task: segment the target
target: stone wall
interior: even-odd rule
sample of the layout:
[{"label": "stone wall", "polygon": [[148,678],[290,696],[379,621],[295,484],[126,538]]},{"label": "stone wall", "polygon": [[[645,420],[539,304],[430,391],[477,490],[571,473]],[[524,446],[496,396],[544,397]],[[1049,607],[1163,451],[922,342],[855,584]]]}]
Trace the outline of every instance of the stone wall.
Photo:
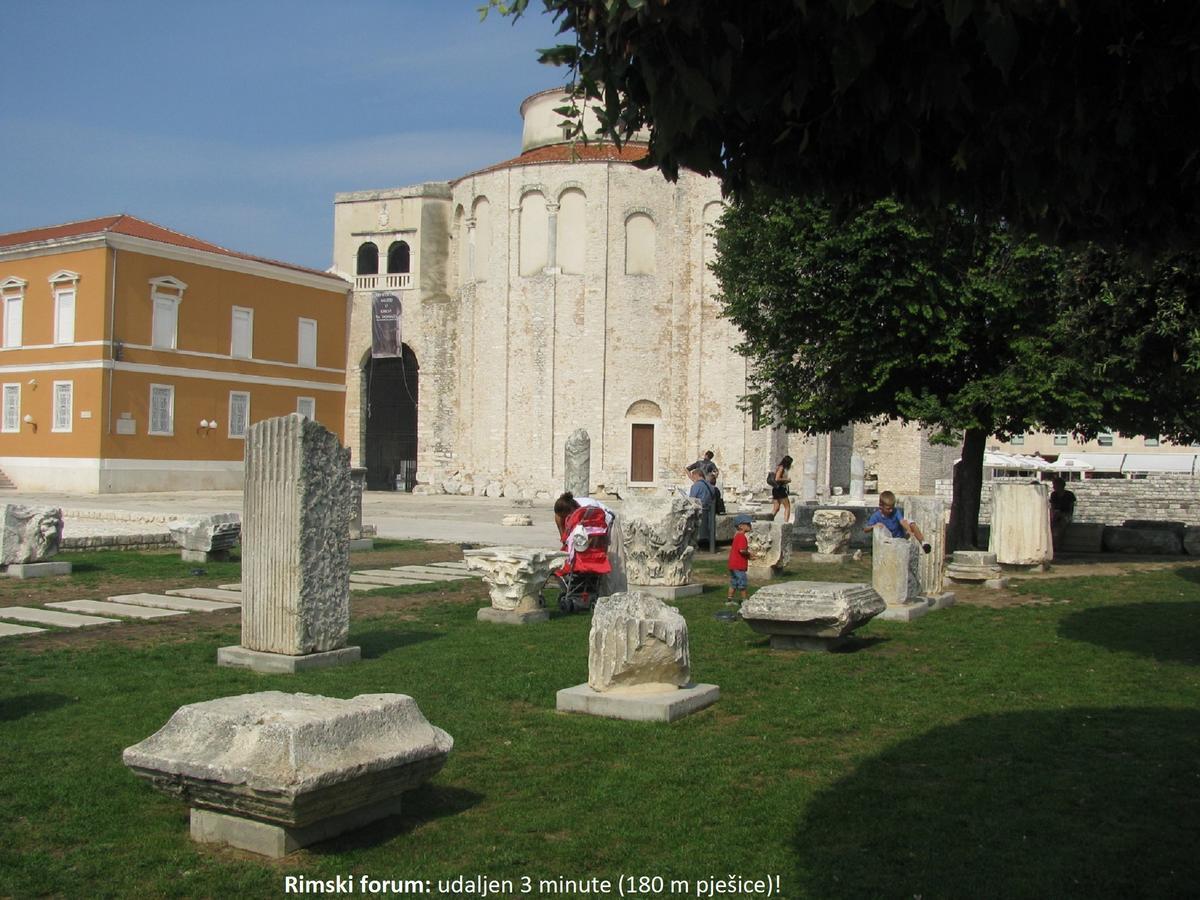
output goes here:
[{"label": "stone wall", "polygon": [[[1189,525],[1200,526],[1200,478],[1190,475],[1152,474],[1142,479],[1090,479],[1069,482],[1069,486],[1077,498],[1074,522],[1118,525],[1129,519],[1182,522]],[[985,480],[981,500],[980,524],[991,524],[991,482]],[[950,503],[953,484],[949,478],[937,481],[937,495]]]}]

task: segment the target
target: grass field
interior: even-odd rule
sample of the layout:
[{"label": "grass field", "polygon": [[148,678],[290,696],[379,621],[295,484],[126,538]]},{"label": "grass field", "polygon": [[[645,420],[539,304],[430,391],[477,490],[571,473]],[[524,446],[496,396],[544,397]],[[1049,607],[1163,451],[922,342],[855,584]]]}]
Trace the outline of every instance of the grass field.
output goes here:
[{"label": "grass field", "polygon": [[[586,681],[588,617],[554,615],[547,624],[510,628],[475,621],[484,593],[477,582],[354,596],[351,639],[365,655],[357,665],[291,676],[267,676],[215,666],[216,647],[238,642],[236,612],[189,616],[186,622],[121,624],[123,641],[95,632],[0,641],[0,896],[116,896],[283,897],[288,878],[355,878],[392,880],[410,896],[478,897],[480,876],[501,881],[489,896],[619,896],[617,880],[626,876],[624,896],[751,896],[712,890],[712,880],[770,879],[774,897],[922,897],[1197,896],[1200,890],[1200,566],[1186,565],[1113,576],[1032,580],[1004,593],[966,591],[959,605],[908,624],[873,621],[843,653],[779,654],[743,624],[717,621],[725,593],[720,559],[696,567],[709,589],[677,604],[689,622],[694,678],[721,686],[717,705],[668,726],[563,715],[554,710],[556,690]],[[120,763],[121,750],[156,731],[179,705],[268,688],[344,697],[376,692],[408,693],[457,743],[443,772],[407,797],[405,814],[274,862],[189,841],[185,806],[132,777]],[[836,569],[796,563],[788,579],[868,580],[864,562]],[[454,555],[409,543],[381,549],[389,564]],[[164,565],[126,553],[113,567]]]}]

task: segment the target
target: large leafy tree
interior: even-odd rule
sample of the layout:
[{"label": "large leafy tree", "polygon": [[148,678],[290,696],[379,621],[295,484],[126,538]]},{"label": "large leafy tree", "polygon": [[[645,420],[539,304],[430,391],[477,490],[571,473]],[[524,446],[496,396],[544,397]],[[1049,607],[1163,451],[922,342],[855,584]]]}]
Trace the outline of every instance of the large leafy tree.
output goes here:
[{"label": "large leafy tree", "polygon": [[[1067,239],[1090,238],[1152,246],[1200,235],[1200,4],[1187,0],[708,0],[541,0],[570,41],[542,52],[546,60],[571,65],[579,92],[598,99],[607,129],[616,138],[648,125],[652,136],[649,160],[671,178],[683,167],[718,176],[733,194],[751,185],[827,199],[850,208],[865,200],[894,195],[916,209],[939,210],[950,202],[980,215]],[[489,0],[484,8],[520,15],[531,0]]]},{"label": "large leafy tree", "polygon": [[1073,390],[1078,371],[1057,348],[1052,312],[1062,253],[1032,238],[1021,238],[952,208],[936,218],[914,214],[892,199],[881,200],[836,219],[827,203],[748,196],[729,207],[718,230],[715,272],[722,285],[726,313],[745,337],[739,349],[751,362],[751,391],[766,414],[794,429],[825,431],[883,416],[919,422],[945,435],[963,435],[963,464],[956,468],[950,537],[952,547],[975,545],[984,448],[988,435],[1021,432],[1044,421],[1077,429],[1094,427],[1087,393]]}]

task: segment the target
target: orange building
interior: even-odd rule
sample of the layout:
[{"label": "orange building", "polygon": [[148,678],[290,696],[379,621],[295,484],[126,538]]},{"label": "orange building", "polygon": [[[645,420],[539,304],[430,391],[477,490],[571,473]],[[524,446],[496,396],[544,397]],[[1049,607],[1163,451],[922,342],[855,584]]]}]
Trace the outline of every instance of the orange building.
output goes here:
[{"label": "orange building", "polygon": [[265,418],[301,411],[342,437],[350,284],[328,273],[238,253],[127,215],[0,235],[0,469],[22,490],[106,492],[238,488],[242,483],[244,437],[250,424]]}]

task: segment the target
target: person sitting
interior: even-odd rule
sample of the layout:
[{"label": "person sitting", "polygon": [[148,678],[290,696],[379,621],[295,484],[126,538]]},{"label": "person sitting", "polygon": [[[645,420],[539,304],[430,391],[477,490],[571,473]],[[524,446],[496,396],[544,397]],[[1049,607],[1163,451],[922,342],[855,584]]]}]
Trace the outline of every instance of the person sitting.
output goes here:
[{"label": "person sitting", "polygon": [[1053,489],[1049,497],[1052,544],[1055,549],[1061,548],[1067,529],[1072,521],[1076,504],[1076,494],[1067,488],[1065,479],[1060,476],[1055,476],[1052,480]]}]

